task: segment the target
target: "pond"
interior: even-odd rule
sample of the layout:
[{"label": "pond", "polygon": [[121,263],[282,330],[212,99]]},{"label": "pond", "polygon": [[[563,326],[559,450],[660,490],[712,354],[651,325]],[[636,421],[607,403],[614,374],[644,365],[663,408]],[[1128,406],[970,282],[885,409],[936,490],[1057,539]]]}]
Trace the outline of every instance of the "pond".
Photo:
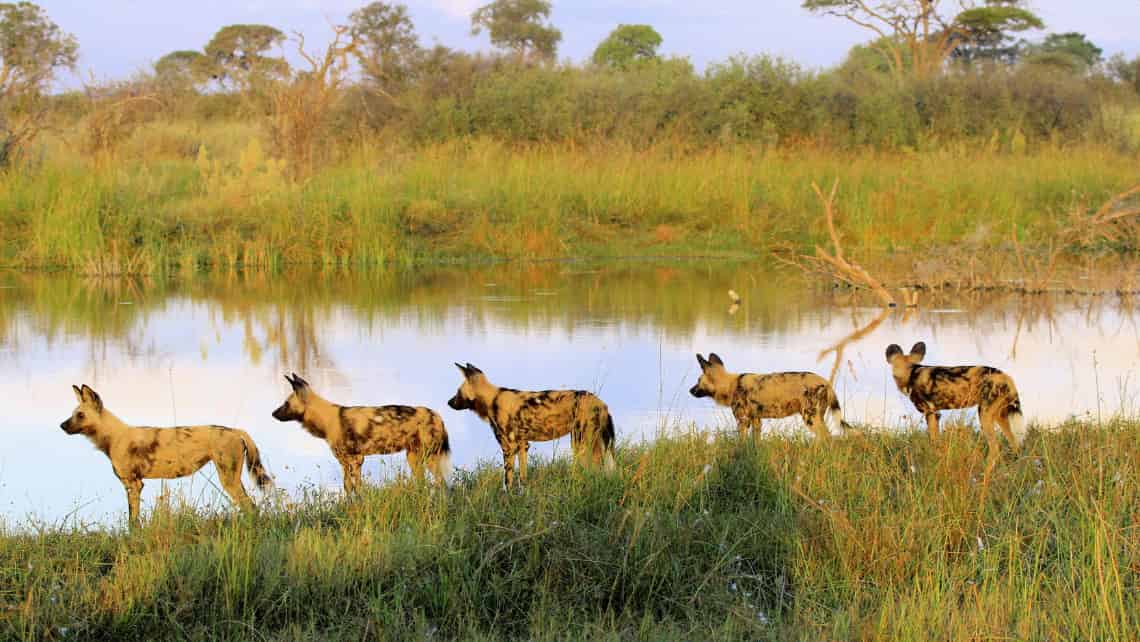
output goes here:
[{"label": "pond", "polygon": [[[445,405],[462,379],[452,362],[474,362],[498,385],[527,389],[574,388],[596,391],[610,405],[620,441],[646,440],[673,430],[732,430],[731,414],[687,393],[699,373],[694,353],[718,352],[732,371],[814,370],[826,377],[836,368],[836,388],[848,421],[891,430],[921,429],[921,418],[894,387],[882,354],[889,343],[927,342],[927,363],[994,365],[1015,377],[1029,423],[1055,425],[1067,419],[1132,412],[1140,360],[1140,314],[1117,297],[926,296],[918,310],[888,312],[842,288],[809,283],[798,273],[756,263],[648,261],[540,263],[380,272],[293,271],[282,274],[230,273],[161,279],[95,279],[64,275],[0,272],[0,395],[6,415],[0,430],[0,521],[10,529],[71,523],[123,526],[127,501],[107,459],[83,437],[65,435],[58,426],[76,406],[70,385],[88,383],[120,418],[134,425],[225,424],[249,431],[278,487],[293,495],[308,487],[340,489],[340,469],[323,441],[269,416],[290,390],[282,375],[296,371],[332,402],[366,405],[393,403],[431,406],[444,416],[457,467],[470,470],[482,461],[499,462],[500,454],[489,428],[470,412],[458,413]],[[198,505],[225,506],[212,465],[192,477],[172,482],[148,481],[143,494],[144,512],[164,488]],[[365,478],[375,483],[407,470],[402,455],[366,459]],[[569,453],[566,439],[532,448],[540,459]],[[771,422],[771,430],[808,435],[798,420]],[[738,306],[730,305],[729,288],[743,297]],[[976,423],[974,412],[962,412],[959,419]]]}]

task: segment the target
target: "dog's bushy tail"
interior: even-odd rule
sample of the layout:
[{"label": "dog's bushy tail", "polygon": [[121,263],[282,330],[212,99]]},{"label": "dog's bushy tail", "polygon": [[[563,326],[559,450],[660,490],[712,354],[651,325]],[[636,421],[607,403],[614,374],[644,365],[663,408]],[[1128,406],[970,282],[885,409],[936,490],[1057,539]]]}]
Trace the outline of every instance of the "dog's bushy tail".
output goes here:
[{"label": "dog's bushy tail", "polygon": [[1025,441],[1027,434],[1027,430],[1020,402],[1019,397],[1015,397],[1007,408],[1007,415],[1011,431],[1015,438],[1015,442],[1014,446],[1020,447]]},{"label": "dog's bushy tail", "polygon": [[442,437],[433,455],[432,472],[436,477],[437,482],[445,485],[447,480],[450,478],[452,471],[451,451],[448,434],[443,424],[442,419],[437,416],[436,418]]},{"label": "dog's bushy tail", "polygon": [[253,476],[259,489],[264,491],[272,486],[272,480],[264,468],[261,461],[258,449],[250,436],[245,431],[237,430],[243,444],[245,451],[245,459],[248,472]]},{"label": "dog's bushy tail", "polygon": [[614,452],[615,433],[616,433],[612,416],[607,411],[606,416],[606,422],[603,428],[601,435],[603,450],[603,463],[604,469],[608,472],[616,471],[616,462]]},{"label": "dog's bushy tail", "polygon": [[825,412],[825,422],[830,433],[834,435],[839,434],[852,428],[844,419],[844,415],[834,390],[829,388],[829,404]]}]

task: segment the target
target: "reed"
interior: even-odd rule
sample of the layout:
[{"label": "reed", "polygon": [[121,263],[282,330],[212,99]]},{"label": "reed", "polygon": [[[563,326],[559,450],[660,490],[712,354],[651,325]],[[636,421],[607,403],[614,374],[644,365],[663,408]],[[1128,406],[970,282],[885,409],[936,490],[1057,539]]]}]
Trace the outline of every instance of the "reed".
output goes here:
[{"label": "reed", "polygon": [[901,154],[787,148],[763,153],[749,148],[721,148],[700,152],[679,152],[665,145],[642,151],[615,143],[514,146],[486,139],[466,139],[414,148],[364,145],[338,151],[337,159],[298,182],[262,146],[255,130],[244,127],[195,127],[161,123],[138,127],[117,155],[98,163],[60,148],[43,163],[0,174],[0,264],[26,268],[101,266],[100,271],[191,269],[209,266],[273,267],[288,263],[340,265],[406,265],[444,259],[603,257],[638,255],[756,256],[780,246],[805,250],[829,238],[810,185],[840,179],[836,219],[846,250],[864,255],[914,252],[967,243],[972,251],[1006,250],[1014,228],[1027,249],[1045,245],[1074,211],[1089,211],[1135,183],[1134,157],[1102,147],[1040,150],[1030,155],[963,150]]}]

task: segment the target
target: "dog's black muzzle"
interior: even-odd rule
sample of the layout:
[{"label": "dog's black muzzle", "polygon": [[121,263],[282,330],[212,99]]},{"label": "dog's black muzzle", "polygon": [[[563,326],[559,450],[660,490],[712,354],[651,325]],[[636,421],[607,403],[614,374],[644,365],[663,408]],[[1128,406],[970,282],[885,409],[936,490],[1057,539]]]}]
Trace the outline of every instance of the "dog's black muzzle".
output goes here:
[{"label": "dog's black muzzle", "polygon": [[693,386],[689,391],[692,396],[698,398],[702,398],[711,396],[709,393],[701,389],[697,386]]},{"label": "dog's black muzzle", "polygon": [[287,405],[283,405],[273,411],[272,416],[279,421],[285,422],[299,419],[301,418],[291,412]]},{"label": "dog's black muzzle", "polygon": [[470,402],[464,399],[458,394],[457,394],[448,401],[448,406],[455,410],[463,410],[470,409],[472,406]]}]

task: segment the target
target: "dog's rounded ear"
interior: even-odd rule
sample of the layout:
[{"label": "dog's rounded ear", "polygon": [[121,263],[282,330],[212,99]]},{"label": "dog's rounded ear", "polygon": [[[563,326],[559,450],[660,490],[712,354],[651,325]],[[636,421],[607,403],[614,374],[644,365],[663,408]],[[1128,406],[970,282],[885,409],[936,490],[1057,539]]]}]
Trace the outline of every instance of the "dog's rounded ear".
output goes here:
[{"label": "dog's rounded ear", "polygon": [[702,370],[708,369],[709,362],[699,353],[697,353],[696,356],[698,363]]},{"label": "dog's rounded ear", "polygon": [[101,412],[103,408],[103,403],[100,396],[91,388],[88,385],[84,384],[81,389],[81,400],[88,402],[94,405],[97,411]]},{"label": "dog's rounded ear", "polygon": [[902,354],[902,350],[900,346],[896,344],[892,344],[887,347],[886,352],[886,360],[889,362],[895,357]]},{"label": "dog's rounded ear", "polygon": [[460,363],[454,361],[454,365],[466,376],[468,372],[466,366]]},{"label": "dog's rounded ear", "polygon": [[710,353],[708,358],[708,362],[713,365],[717,365],[723,367],[724,363],[722,359],[715,353]]},{"label": "dog's rounded ear", "polygon": [[468,362],[466,366],[471,375],[478,374],[483,374],[479,368]]},{"label": "dog's rounded ear", "polygon": [[84,400],[82,391],[77,385],[72,385],[72,388],[77,399],[81,404]]},{"label": "dog's rounded ear", "polygon": [[292,373],[291,378],[287,376],[286,378],[289,382],[295,391],[299,391],[302,389],[309,387],[308,382],[301,378],[296,373]]},{"label": "dog's rounded ear", "polygon": [[920,363],[926,355],[926,346],[924,342],[917,342],[912,348],[909,356],[908,357],[911,363],[916,364]]}]

